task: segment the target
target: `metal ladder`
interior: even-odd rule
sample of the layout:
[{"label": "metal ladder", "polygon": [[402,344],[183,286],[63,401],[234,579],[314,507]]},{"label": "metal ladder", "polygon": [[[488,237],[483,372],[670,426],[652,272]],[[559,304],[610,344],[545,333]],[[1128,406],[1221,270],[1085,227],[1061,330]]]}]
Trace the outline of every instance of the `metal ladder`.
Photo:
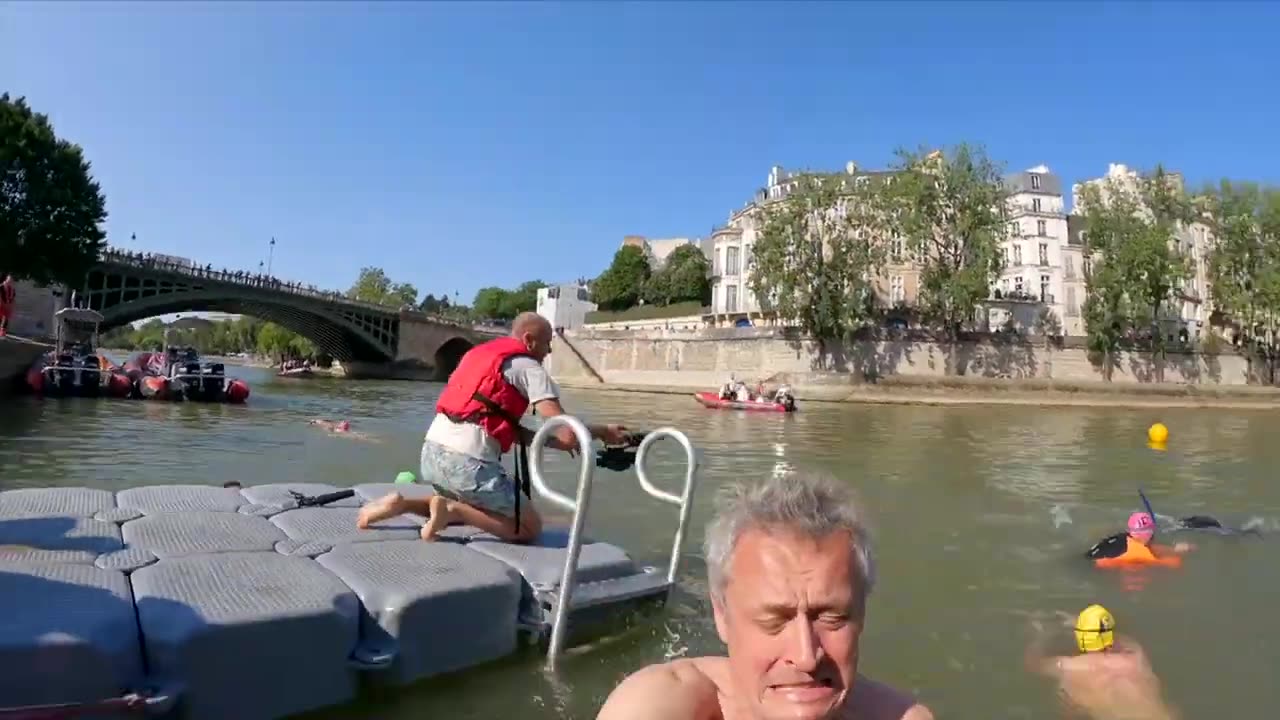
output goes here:
[{"label": "metal ladder", "polygon": [[[547,667],[553,670],[563,649],[570,610],[634,598],[669,593],[676,581],[697,478],[697,458],[695,450],[685,433],[670,427],[661,427],[647,434],[637,450],[636,473],[642,489],[655,499],[679,507],[679,516],[666,577],[650,571],[576,586],[577,567],[582,545],[582,531],[590,501],[595,467],[591,446],[592,437],[585,424],[569,414],[550,417],[535,434],[530,444],[530,479],[539,494],[554,504],[573,513],[564,568],[558,590],[547,658]],[[576,436],[581,454],[576,497],[571,499],[549,487],[542,472],[544,449],[554,430],[566,424]],[[645,464],[649,451],[658,440],[665,437],[673,438],[684,448],[688,465],[682,494],[678,496],[659,489],[649,479]]]}]

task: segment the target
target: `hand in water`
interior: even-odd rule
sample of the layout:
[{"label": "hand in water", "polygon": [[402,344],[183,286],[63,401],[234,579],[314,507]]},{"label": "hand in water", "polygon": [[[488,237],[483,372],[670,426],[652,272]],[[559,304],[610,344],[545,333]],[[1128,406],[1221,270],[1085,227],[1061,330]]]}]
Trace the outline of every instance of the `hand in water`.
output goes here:
[{"label": "hand in water", "polygon": [[1188,552],[1194,549],[1194,546],[1192,544],[1185,542],[1179,542],[1173,545],[1173,552],[1181,554]]}]

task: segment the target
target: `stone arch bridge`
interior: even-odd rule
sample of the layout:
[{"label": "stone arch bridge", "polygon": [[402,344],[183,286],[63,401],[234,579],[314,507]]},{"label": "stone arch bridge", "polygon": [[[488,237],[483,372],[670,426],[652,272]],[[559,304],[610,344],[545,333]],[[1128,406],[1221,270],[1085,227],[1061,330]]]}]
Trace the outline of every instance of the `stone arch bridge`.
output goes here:
[{"label": "stone arch bridge", "polygon": [[104,316],[103,331],[146,318],[174,313],[212,311],[252,316],[278,324],[311,340],[320,350],[348,366],[402,365],[434,368],[436,378],[445,379],[468,348],[501,334],[491,329],[464,325],[414,310],[405,310],[348,299],[340,294],[315,290],[246,273],[230,273],[178,263],[110,253],[88,273],[76,304],[97,310]]}]

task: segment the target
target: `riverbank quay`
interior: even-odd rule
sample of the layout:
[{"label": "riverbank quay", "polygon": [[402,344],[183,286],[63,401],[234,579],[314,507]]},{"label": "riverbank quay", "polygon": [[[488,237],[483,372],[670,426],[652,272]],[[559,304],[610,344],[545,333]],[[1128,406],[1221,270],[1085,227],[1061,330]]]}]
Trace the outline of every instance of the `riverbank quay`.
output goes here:
[{"label": "riverbank quay", "polygon": [[625,392],[684,394],[715,389],[732,376],[751,384],[790,384],[798,401],[927,405],[1044,405],[1090,407],[1269,409],[1280,407],[1280,389],[1260,383],[1268,368],[1232,351],[1210,354],[1169,352],[1162,356],[1135,352],[1116,353],[1105,370],[1083,348],[1011,342],[970,342],[951,345],[921,340],[874,340],[820,344],[766,328],[737,328],[688,331],[648,330],[633,331],[580,329],[557,336],[549,364],[563,386]]},{"label": "riverbank quay", "polygon": [[40,357],[53,349],[51,345],[10,335],[0,338],[0,397],[11,395],[18,383],[22,382],[27,371]]}]

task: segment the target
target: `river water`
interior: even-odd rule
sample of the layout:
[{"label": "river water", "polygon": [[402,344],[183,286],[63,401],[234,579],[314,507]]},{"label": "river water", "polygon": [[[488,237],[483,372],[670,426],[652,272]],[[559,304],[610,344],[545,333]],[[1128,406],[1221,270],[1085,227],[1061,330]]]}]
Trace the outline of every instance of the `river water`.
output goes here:
[{"label": "river water", "polygon": [[[1272,642],[1280,534],[1241,539],[1189,533],[1197,548],[1178,571],[1119,573],[1094,570],[1079,557],[1092,542],[1123,527],[1126,515],[1139,508],[1139,485],[1161,514],[1210,513],[1236,526],[1252,519],[1273,530],[1280,525],[1280,487],[1273,481],[1280,462],[1280,421],[1268,411],[1152,411],[990,407],[955,408],[809,404],[790,417],[702,409],[689,397],[577,391],[566,396],[567,407],[595,421],[619,421],[637,429],[669,424],[685,431],[704,454],[702,482],[681,589],[666,613],[622,637],[567,657],[556,679],[546,677],[536,656],[527,655],[308,716],[314,718],[495,718],[517,709],[523,718],[592,718],[605,696],[627,672],[668,657],[723,652],[711,622],[699,545],[714,488],[724,481],[806,467],[829,471],[856,487],[873,523],[881,582],[872,600],[862,649],[863,671],[920,694],[940,718],[1057,718],[1051,687],[1021,669],[1030,618],[1102,603],[1115,613],[1121,630],[1144,643],[1171,699],[1190,717],[1254,717],[1272,712],[1280,698],[1273,668],[1280,667],[1280,643]],[[254,389],[247,406],[8,398],[0,418],[0,488],[79,484],[110,489],[164,483],[319,481],[339,485],[391,480],[399,470],[413,469],[438,384],[280,380],[263,370],[236,368]],[[643,496],[632,473],[599,472],[589,531],[626,548],[642,561],[661,565],[668,549],[675,513]],[[306,425],[313,417],[348,418],[380,443],[330,436]],[[575,467],[559,453],[550,453],[549,476],[569,493]],[[1172,429],[1167,452],[1145,446],[1145,429],[1159,419]],[[683,473],[674,450],[666,450],[656,472],[674,489]],[[1071,634],[1063,628],[1053,649],[1072,651]]]}]

